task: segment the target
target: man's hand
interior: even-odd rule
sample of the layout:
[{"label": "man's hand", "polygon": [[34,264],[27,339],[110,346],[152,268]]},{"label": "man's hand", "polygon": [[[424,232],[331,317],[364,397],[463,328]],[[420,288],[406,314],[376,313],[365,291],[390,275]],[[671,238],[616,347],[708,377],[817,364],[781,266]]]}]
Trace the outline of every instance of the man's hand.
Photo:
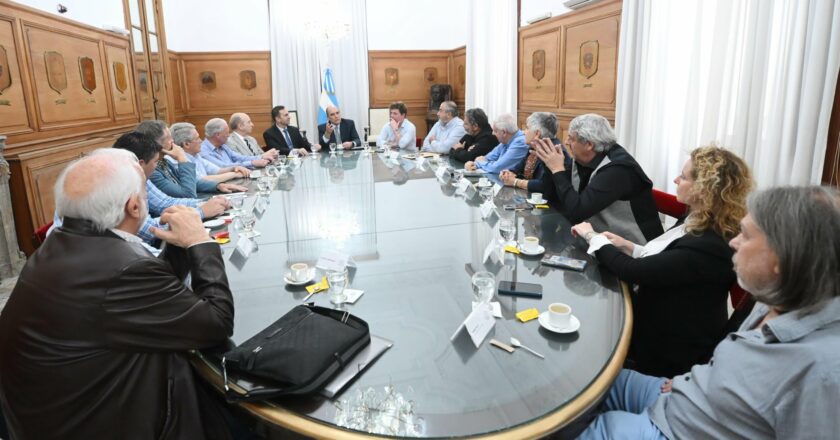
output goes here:
[{"label": "man's hand", "polygon": [[602,234],[614,245],[614,246],[627,255],[632,256],[636,244],[617,235],[607,231]]},{"label": "man's hand", "polygon": [[516,180],[516,174],[508,170],[503,170],[500,174],[500,180],[502,180],[503,184],[507,186],[514,186],[514,184]]},{"label": "man's hand", "polygon": [[218,190],[223,193],[240,192],[247,192],[247,187],[235,184],[229,183],[220,183],[216,186]]},{"label": "man's hand", "polygon": [[427,137],[429,144],[430,144],[436,140],[436,139],[435,135],[431,135]]},{"label": "man's hand", "polygon": [[251,162],[254,167],[258,168],[262,168],[268,165],[269,164],[269,160],[265,159],[258,159]]},{"label": "man's hand", "polygon": [[194,209],[184,206],[176,205],[165,209],[160,217],[160,223],[169,225],[169,230],[154,228],[151,229],[152,233],[158,238],[168,243],[182,248],[186,248],[199,243],[210,241],[210,237],[205,230],[200,217]]},{"label": "man's hand", "polygon": [[353,146],[353,142],[343,142],[342,144],[342,148],[345,149],[351,149]]},{"label": "man's hand", "polygon": [[552,143],[550,139],[543,138],[541,139],[535,139],[532,143],[534,150],[538,157],[549,169],[553,173],[565,171],[564,156],[562,152]]},{"label": "man's hand", "polygon": [[486,160],[485,156],[479,156],[475,158],[475,162],[485,162]]},{"label": "man's hand", "polygon": [[250,175],[250,171],[249,169],[242,166],[234,166],[233,168],[233,172],[237,174],[241,177],[249,177]]},{"label": "man's hand", "polygon": [[393,119],[391,119],[389,124],[395,134],[398,133],[399,128],[399,124]]},{"label": "man's hand", "polygon": [[309,154],[309,152],[304,148],[300,148],[296,150],[299,156],[304,157],[308,156]]},{"label": "man's hand", "polygon": [[335,127],[332,123],[328,122],[325,125],[325,131],[324,136],[328,139],[329,139],[333,132]]},{"label": "man's hand", "polygon": [[276,159],[279,155],[278,151],[273,148],[261,154],[261,158],[270,162]]},{"label": "man's hand", "polygon": [[456,150],[464,148],[464,143],[462,142],[458,143],[457,143],[451,148],[454,150]]},{"label": "man's hand", "polygon": [[181,164],[187,161],[186,153],[184,152],[183,148],[173,143],[172,148],[168,150],[164,149],[160,151],[166,155],[171,157]]},{"label": "man's hand", "polygon": [[215,217],[223,214],[226,209],[228,204],[227,200],[223,197],[213,197],[201,205],[200,208],[202,212],[205,219]]},{"label": "man's hand", "polygon": [[577,237],[581,237],[589,241],[586,234],[594,233],[594,230],[590,223],[586,222],[582,222],[575,225],[571,228],[572,235]]},{"label": "man's hand", "polygon": [[672,390],[673,379],[668,379],[661,385],[660,389],[661,393],[670,393]]},{"label": "man's hand", "polygon": [[476,168],[476,166],[474,162],[472,161],[468,161],[467,163],[466,161],[464,168],[469,171],[474,171]]}]

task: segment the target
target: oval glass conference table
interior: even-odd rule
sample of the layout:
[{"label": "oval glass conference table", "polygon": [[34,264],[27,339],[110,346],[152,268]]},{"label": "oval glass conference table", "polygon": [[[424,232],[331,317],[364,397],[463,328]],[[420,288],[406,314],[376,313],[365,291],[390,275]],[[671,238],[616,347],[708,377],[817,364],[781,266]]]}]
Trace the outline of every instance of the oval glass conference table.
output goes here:
[{"label": "oval glass conference table", "polygon": [[[520,205],[525,192],[504,187],[494,199],[500,215],[516,219],[516,237],[537,235],[547,252],[590,261],[583,273],[540,265],[540,257],[516,256],[507,252],[502,258],[484,258],[488,243],[499,239],[496,213],[484,220],[479,207],[483,196],[471,187],[462,193],[447,175],[436,177],[437,166],[460,166],[443,158],[439,164],[354,151],[306,158],[288,168],[277,181],[268,197],[269,202],[256,224],[258,249],[246,259],[231,258],[237,239],[236,228],[231,227],[231,243],[222,246],[235,305],[234,344],[242,343],[304,300],[306,289],[285,284],[284,275],[292,263],[305,262],[312,266],[323,252],[335,250],[351,256],[355,262],[348,287],[365,291],[355,303],[340,306],[369,323],[371,334],[392,341],[393,345],[332,400],[321,396],[283,398],[275,401],[241,404],[248,411],[266,422],[313,437],[348,438],[365,436],[432,437],[493,436],[509,438],[540,437],[568,425],[599,402],[621,368],[629,343],[632,320],[628,291],[612,275],[602,274],[581,247],[574,247],[569,222],[552,208],[504,211],[504,204]],[[472,309],[471,274],[480,270],[492,271],[497,281],[508,280],[542,284],[543,299],[495,295],[503,315],[477,349],[466,332],[451,337]],[[568,303],[581,324],[578,332],[558,334],[541,327],[537,319],[522,323],[513,315],[531,307],[543,313],[551,302]],[[199,354],[193,361],[203,376],[220,389],[222,383],[217,357]],[[521,348],[510,354],[489,344],[491,338],[509,344],[512,336],[546,358],[542,359]],[[309,301],[331,308],[328,293],[317,293]],[[253,190],[245,202],[246,210],[256,204]]]}]

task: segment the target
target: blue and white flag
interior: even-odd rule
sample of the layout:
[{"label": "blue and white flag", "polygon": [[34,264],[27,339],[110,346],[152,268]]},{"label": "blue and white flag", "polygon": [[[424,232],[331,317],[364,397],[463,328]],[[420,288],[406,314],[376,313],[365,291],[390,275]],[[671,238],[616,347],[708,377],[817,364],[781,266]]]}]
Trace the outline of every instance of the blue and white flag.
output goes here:
[{"label": "blue and white flag", "polygon": [[335,83],[333,77],[331,69],[327,68],[324,73],[324,77],[322,87],[319,103],[318,124],[325,124],[327,120],[326,108],[331,105],[339,107],[338,101],[336,95]]}]

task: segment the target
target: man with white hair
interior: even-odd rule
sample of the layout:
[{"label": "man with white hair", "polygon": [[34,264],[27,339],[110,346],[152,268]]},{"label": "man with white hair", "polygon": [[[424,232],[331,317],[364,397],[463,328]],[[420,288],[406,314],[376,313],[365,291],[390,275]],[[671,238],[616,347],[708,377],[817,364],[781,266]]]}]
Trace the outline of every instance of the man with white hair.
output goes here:
[{"label": "man with white hair", "polygon": [[422,151],[434,152],[444,154],[448,154],[454,145],[458,143],[465,133],[463,120],[458,117],[458,109],[457,104],[453,101],[444,101],[440,106],[437,114],[439,119],[434,125],[424,140],[422,147]]},{"label": "man with white hair", "polygon": [[260,155],[248,156],[240,154],[232,150],[226,143],[230,135],[230,131],[227,122],[220,118],[212,118],[205,125],[205,139],[201,145],[201,155],[209,161],[220,167],[241,166],[248,168],[261,168],[266,166],[279,156],[277,150],[272,149]]},{"label": "man with white hair", "polygon": [[570,123],[566,140],[567,149],[574,159],[570,170],[566,165],[561,146],[557,146],[547,139],[534,140],[534,151],[550,172],[544,173],[543,191],[549,201],[557,202],[558,209],[573,225],[585,221],[600,225],[595,229],[609,231],[634,242],[643,244],[664,233],[652,194],[652,182],[632,156],[616,142],[616,138],[608,120],[598,114],[585,114],[576,117]]},{"label": "man with white hair", "polygon": [[[169,207],[160,218],[169,230],[154,229],[155,236],[168,243],[160,259],[150,254],[135,235],[147,216],[144,172],[129,152],[86,156],[64,168],[55,185],[56,210],[65,222],[30,257],[0,317],[0,401],[12,438],[230,438],[223,409],[195,376],[189,364],[188,350],[212,347],[225,342],[233,330],[233,304],[220,247],[206,233],[196,210],[181,206]],[[191,272],[193,288],[181,281]]]},{"label": "man with white hair", "polygon": [[510,114],[503,114],[496,119],[492,125],[493,133],[500,142],[487,156],[479,156],[473,161],[465,163],[465,169],[470,171],[480,169],[488,173],[492,173],[497,174],[504,170],[514,169],[520,166],[528,154],[529,148],[525,141],[525,136],[517,127],[514,116]]},{"label": "man with white hair", "polygon": [[[606,397],[602,411],[579,439],[696,439],[700,438],[787,439],[820,439],[837,438],[840,428],[836,405],[840,394],[840,226],[840,191],[830,187],[787,187],[766,190],[752,196],[748,202],[748,213],[741,223],[741,232],[729,244],[735,251],[733,261],[739,284],[756,298],[756,305],[738,331],[731,333],[717,345],[712,361],[704,365],[695,365],[690,372],[670,379],[647,376],[628,370],[621,372]],[[692,312],[678,309],[676,314]]]},{"label": "man with white hair", "polygon": [[238,112],[231,115],[228,124],[230,131],[230,135],[227,141],[227,145],[237,153],[247,156],[261,156],[263,152],[257,140],[251,135],[254,125],[249,115],[245,113]]}]

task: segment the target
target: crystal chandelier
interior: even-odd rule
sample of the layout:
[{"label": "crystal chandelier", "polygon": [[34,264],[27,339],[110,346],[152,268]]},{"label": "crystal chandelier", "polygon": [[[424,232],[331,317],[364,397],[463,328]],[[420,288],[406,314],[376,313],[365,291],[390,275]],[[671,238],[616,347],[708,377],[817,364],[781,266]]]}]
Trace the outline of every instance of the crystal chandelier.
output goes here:
[{"label": "crystal chandelier", "polygon": [[334,40],[338,40],[348,36],[351,30],[351,25],[345,7],[341,2],[333,0],[310,0],[307,6],[303,12],[304,16],[302,22],[304,32],[312,38],[330,41]]}]

